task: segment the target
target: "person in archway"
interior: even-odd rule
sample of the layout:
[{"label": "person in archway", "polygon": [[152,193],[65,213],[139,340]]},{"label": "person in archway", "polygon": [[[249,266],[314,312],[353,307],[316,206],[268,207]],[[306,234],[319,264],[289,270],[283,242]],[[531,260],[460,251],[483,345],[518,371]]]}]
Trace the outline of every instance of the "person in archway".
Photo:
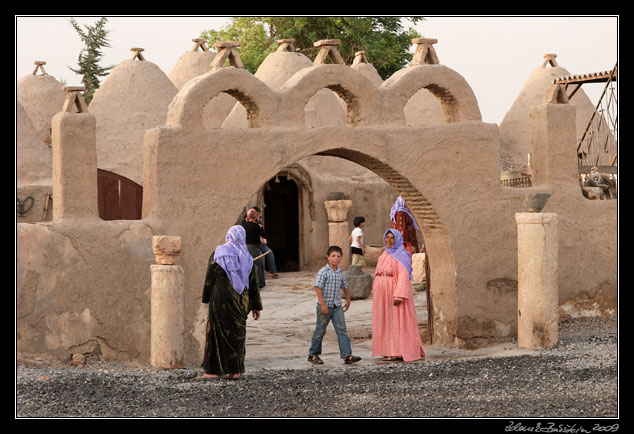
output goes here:
[{"label": "person in archway", "polygon": [[202,302],[209,304],[209,313],[207,323],[204,356],[202,366],[206,373],[196,378],[203,380],[219,378],[226,375],[230,379],[238,379],[244,371],[246,332],[246,323],[250,311],[255,321],[259,319],[262,306],[253,260],[246,247],[246,233],[242,225],[231,226],[226,235],[226,242],[218,246],[210,256],[203,289]]},{"label": "person in archway", "polygon": [[400,195],[396,200],[391,209],[390,215],[392,223],[392,228],[397,229],[402,235],[405,249],[412,255],[419,252],[416,230],[420,230],[414,218],[406,207],[405,202]]},{"label": "person in archway", "polygon": [[365,266],[366,264],[364,256],[365,254],[365,248],[363,240],[363,228],[365,225],[365,218],[361,216],[355,217],[353,222],[354,228],[349,238],[351,243],[351,265]]},{"label": "person in archway", "polygon": [[[268,246],[266,238],[261,237],[260,242],[261,240],[260,249],[262,253],[270,252],[264,257],[267,270],[272,278],[277,279],[279,276],[277,270],[274,253]],[[262,213],[259,207],[255,206],[251,207],[257,212],[256,222],[264,229],[264,227],[262,224],[262,218],[261,220]]]},{"label": "person in archway", "polygon": [[[266,238],[266,234],[262,226],[257,221],[258,212],[252,208],[247,211],[245,220],[242,225],[246,233],[246,246],[253,259],[259,256],[263,253],[261,249],[261,238]],[[266,284],[265,278],[264,259],[262,258],[255,261],[259,288],[263,288]]]},{"label": "person in archway", "polygon": [[425,354],[419,332],[411,282],[411,255],[404,247],[401,233],[395,229],[388,229],[384,235],[384,245],[386,249],[379,258],[376,267],[372,293],[372,356],[382,356],[384,360],[401,360],[409,362],[424,358]]}]

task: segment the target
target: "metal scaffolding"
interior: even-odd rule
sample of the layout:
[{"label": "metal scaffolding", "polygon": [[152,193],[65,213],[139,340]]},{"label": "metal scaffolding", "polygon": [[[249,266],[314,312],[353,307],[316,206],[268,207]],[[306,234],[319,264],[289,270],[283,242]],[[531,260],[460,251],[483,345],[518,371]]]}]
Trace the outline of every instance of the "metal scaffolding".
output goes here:
[{"label": "metal scaffolding", "polygon": [[580,174],[588,174],[592,167],[597,167],[601,173],[617,174],[618,168],[617,162],[618,148],[618,90],[616,86],[617,78],[617,63],[611,71],[562,77],[555,79],[553,84],[563,84],[567,90],[569,86],[576,86],[568,96],[570,100],[584,83],[606,83],[605,87],[592,116],[577,146],[577,152],[579,164]]}]

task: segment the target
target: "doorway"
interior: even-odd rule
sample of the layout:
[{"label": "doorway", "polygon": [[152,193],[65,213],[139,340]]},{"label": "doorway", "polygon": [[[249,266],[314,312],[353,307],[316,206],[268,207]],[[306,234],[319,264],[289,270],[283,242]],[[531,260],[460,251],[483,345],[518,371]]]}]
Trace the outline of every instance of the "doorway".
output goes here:
[{"label": "doorway", "polygon": [[277,175],[265,184],[264,195],[264,223],[267,236],[267,242],[274,254],[278,272],[300,271],[299,238],[299,188],[295,181],[286,176]]}]

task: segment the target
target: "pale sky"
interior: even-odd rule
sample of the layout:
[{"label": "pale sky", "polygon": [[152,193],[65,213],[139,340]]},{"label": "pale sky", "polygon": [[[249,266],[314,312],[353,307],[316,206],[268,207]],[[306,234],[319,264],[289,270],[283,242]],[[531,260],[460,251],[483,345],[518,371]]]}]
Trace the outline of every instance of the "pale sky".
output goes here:
[{"label": "pale sky", "polygon": [[[472,87],[478,101],[484,122],[500,124],[531,73],[543,63],[543,54],[556,53],[559,65],[574,75],[611,70],[618,60],[619,18],[614,16],[427,16],[414,27],[425,37],[438,39],[435,49],[441,63],[462,75]],[[230,17],[200,16],[108,16],[107,30],[111,48],[104,48],[102,66],[115,66],[132,55],[130,48],[141,47],[146,60],[155,63],[167,76],[181,55],[195,44],[191,40],[205,30],[218,29],[230,22]],[[44,60],[46,72],[69,85],[81,85],[81,79],[68,68],[77,68],[77,58],[84,45],[70,23],[70,16],[15,16],[15,51],[16,81],[33,71],[35,60]],[[587,84],[582,87],[593,102],[597,102],[603,88],[601,84]],[[93,25],[99,16],[75,16],[78,23]]]}]

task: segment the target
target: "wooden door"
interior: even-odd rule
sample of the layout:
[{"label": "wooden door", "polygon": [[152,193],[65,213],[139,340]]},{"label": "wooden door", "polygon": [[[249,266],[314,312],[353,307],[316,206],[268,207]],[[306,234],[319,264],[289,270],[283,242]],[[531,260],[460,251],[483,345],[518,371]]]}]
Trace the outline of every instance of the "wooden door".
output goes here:
[{"label": "wooden door", "polygon": [[99,216],[104,220],[132,220],[141,219],[142,207],[142,194],[143,190],[142,186],[127,178],[115,173],[100,169],[98,169],[98,198]]}]

